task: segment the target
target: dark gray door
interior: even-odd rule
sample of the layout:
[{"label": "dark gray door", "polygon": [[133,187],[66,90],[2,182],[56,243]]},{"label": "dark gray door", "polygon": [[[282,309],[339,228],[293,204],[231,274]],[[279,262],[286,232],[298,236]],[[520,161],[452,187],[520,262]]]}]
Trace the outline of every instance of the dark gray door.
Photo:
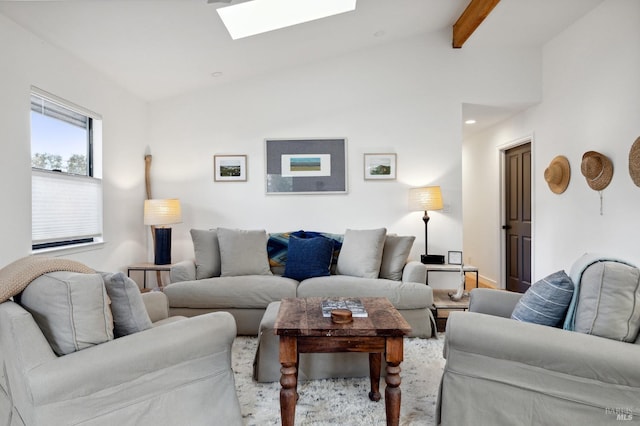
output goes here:
[{"label": "dark gray door", "polygon": [[531,258],[532,248],[531,225],[531,144],[527,143],[505,151],[505,213],[506,223],[502,226],[505,230],[506,246],[506,257],[505,262],[506,268],[507,290],[523,293],[531,286]]}]

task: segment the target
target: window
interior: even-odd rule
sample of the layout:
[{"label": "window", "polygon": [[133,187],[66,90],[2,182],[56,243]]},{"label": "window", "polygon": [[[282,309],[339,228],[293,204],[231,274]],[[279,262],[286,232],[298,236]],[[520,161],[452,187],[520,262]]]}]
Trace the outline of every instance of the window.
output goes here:
[{"label": "window", "polygon": [[32,172],[32,250],[38,250],[82,244],[102,241],[102,184],[99,163],[96,159],[101,157],[101,117],[96,114],[34,88],[31,94],[31,150]]}]

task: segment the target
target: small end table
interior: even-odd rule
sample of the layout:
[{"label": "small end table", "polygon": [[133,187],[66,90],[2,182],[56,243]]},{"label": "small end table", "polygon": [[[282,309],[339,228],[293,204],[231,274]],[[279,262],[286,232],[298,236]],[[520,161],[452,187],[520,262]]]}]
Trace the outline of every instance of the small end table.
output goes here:
[{"label": "small end table", "polygon": [[[450,298],[449,293],[456,293],[456,289],[434,289],[433,292],[433,308],[432,308],[438,331],[442,333],[445,329],[449,312],[454,311],[465,311],[469,309],[469,295],[465,294],[460,300],[455,301]],[[444,314],[441,317],[440,314]]]},{"label": "small end table", "polygon": [[[425,264],[426,270],[426,284],[429,284],[429,272],[441,272],[460,273],[460,265],[450,264]],[[479,271],[477,267],[470,265],[464,265],[463,268],[465,275],[468,273],[475,273],[475,279],[476,289],[479,285]]]},{"label": "small end table", "polygon": [[[147,289],[146,288],[147,278],[147,272],[151,271],[162,272],[168,272],[174,264],[158,265],[151,263],[146,262],[144,263],[137,263],[127,266],[127,276],[130,277],[131,271],[143,271],[143,290]],[[163,289],[163,283],[161,278],[159,274],[158,287]]]}]

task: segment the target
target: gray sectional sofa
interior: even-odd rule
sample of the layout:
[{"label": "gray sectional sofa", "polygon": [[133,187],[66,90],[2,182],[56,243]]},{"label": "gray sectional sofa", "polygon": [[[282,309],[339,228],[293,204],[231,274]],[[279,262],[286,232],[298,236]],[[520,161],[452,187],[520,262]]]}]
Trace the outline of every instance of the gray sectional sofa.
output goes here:
[{"label": "gray sectional sofa", "polygon": [[[415,261],[406,261],[415,237],[388,235],[385,228],[373,230],[347,230],[344,235],[302,231],[268,234],[263,230],[244,230],[219,228],[214,230],[191,230],[195,256],[193,260],[182,261],[171,268],[171,283],[163,288],[169,302],[171,315],[193,316],[216,311],[230,312],[235,318],[239,335],[257,335],[261,321],[268,304],[289,297],[387,297],[412,327],[412,336],[430,338],[434,331],[431,309],[433,300],[431,288],[425,284],[426,272],[424,265]],[[318,265],[318,256],[325,250],[326,239],[331,241],[331,257],[320,262],[322,266],[313,271],[306,270],[309,265]],[[316,247],[316,243],[323,243],[322,247]]]}]

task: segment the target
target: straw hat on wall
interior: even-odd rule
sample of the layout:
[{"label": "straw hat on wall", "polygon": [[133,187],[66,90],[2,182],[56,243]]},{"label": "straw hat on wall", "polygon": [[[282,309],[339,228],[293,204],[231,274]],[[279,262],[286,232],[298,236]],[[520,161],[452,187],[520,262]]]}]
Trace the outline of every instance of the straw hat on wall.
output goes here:
[{"label": "straw hat on wall", "polygon": [[631,147],[629,154],[629,173],[632,179],[636,186],[640,186],[640,137],[638,137]]},{"label": "straw hat on wall", "polygon": [[544,177],[551,191],[557,194],[560,194],[564,192],[568,186],[570,179],[570,167],[568,159],[564,156],[556,156],[550,163],[544,172]]},{"label": "straw hat on wall", "polygon": [[588,151],[583,154],[581,165],[581,171],[591,189],[598,191],[605,189],[611,181],[613,174],[613,165],[610,159],[603,154],[593,151]]}]

